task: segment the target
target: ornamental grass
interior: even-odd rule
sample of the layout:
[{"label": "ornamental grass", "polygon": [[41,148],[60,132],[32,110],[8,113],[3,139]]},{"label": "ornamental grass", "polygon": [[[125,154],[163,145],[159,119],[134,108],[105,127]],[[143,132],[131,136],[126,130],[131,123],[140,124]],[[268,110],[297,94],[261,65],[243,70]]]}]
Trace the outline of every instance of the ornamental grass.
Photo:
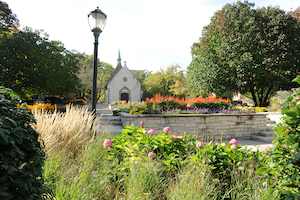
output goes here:
[{"label": "ornamental grass", "polygon": [[98,118],[95,118],[96,121],[93,125],[94,116],[88,110],[88,108],[79,108],[75,106],[70,107],[66,107],[66,113],[54,112],[52,115],[49,111],[48,113],[40,112],[37,108],[32,111],[35,118],[37,122],[36,125],[33,125],[35,130],[41,134],[41,138],[44,142],[47,155],[50,155],[54,153],[59,152],[64,153],[65,155],[73,157],[82,150],[86,148],[94,139],[96,132],[97,128],[99,127]]}]

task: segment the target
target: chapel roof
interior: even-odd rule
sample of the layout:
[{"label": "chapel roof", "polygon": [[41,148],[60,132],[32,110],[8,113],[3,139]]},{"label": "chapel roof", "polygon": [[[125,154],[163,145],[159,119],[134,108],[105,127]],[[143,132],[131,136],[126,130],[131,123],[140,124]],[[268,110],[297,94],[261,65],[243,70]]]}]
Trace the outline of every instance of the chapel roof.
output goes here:
[{"label": "chapel roof", "polygon": [[114,77],[122,68],[121,62],[120,64],[119,62],[118,64],[114,71],[113,72],[105,85],[106,88],[108,84]]}]

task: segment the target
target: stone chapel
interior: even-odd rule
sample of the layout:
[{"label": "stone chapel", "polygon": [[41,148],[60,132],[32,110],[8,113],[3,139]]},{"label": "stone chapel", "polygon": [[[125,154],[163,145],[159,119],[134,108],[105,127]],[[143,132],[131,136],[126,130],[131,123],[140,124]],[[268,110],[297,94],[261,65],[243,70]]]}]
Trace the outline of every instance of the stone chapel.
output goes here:
[{"label": "stone chapel", "polygon": [[141,84],[139,81],[132,73],[126,65],[126,62],[124,62],[124,66],[122,68],[121,61],[120,50],[119,52],[119,56],[117,60],[117,66],[110,77],[105,86],[106,91],[105,92],[105,100],[107,104],[111,104],[112,102],[119,101],[124,101],[137,102],[141,101],[142,95]]}]

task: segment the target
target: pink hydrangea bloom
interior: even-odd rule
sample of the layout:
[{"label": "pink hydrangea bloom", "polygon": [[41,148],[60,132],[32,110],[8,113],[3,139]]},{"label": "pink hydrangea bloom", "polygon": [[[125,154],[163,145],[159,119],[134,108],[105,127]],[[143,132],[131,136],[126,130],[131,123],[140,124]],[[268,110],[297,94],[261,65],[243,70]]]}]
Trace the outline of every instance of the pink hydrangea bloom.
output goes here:
[{"label": "pink hydrangea bloom", "polygon": [[165,132],[170,132],[170,128],[168,127],[166,127],[162,130]]},{"label": "pink hydrangea bloom", "polygon": [[155,154],[153,152],[149,152],[148,157],[153,158],[155,157]]},{"label": "pink hydrangea bloom", "polygon": [[141,126],[145,126],[145,121],[142,121],[138,124]]},{"label": "pink hydrangea bloom", "polygon": [[154,136],[154,129],[151,129],[147,132],[152,136]]},{"label": "pink hydrangea bloom", "polygon": [[233,149],[237,149],[237,145],[233,144],[233,146],[232,144],[230,148]]},{"label": "pink hydrangea bloom", "polygon": [[202,142],[198,142],[196,145],[196,147],[203,147],[203,143]]},{"label": "pink hydrangea bloom", "polygon": [[233,138],[233,139],[230,140],[229,144],[237,145],[238,143],[238,141],[237,140]]},{"label": "pink hydrangea bloom", "polygon": [[104,148],[107,148],[112,146],[112,142],[108,139],[106,139],[103,144]]}]

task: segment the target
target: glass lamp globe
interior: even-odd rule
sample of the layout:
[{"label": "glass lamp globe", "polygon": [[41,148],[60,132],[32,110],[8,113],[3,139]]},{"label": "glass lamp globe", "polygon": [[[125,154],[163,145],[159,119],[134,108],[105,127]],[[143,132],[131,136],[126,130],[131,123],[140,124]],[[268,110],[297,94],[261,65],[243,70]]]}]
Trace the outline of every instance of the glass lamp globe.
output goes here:
[{"label": "glass lamp globe", "polygon": [[92,32],[98,31],[96,32],[102,32],[106,23],[107,15],[100,10],[99,11],[99,7],[98,6],[95,10],[90,12],[90,14],[88,14],[89,24],[90,27]]}]

